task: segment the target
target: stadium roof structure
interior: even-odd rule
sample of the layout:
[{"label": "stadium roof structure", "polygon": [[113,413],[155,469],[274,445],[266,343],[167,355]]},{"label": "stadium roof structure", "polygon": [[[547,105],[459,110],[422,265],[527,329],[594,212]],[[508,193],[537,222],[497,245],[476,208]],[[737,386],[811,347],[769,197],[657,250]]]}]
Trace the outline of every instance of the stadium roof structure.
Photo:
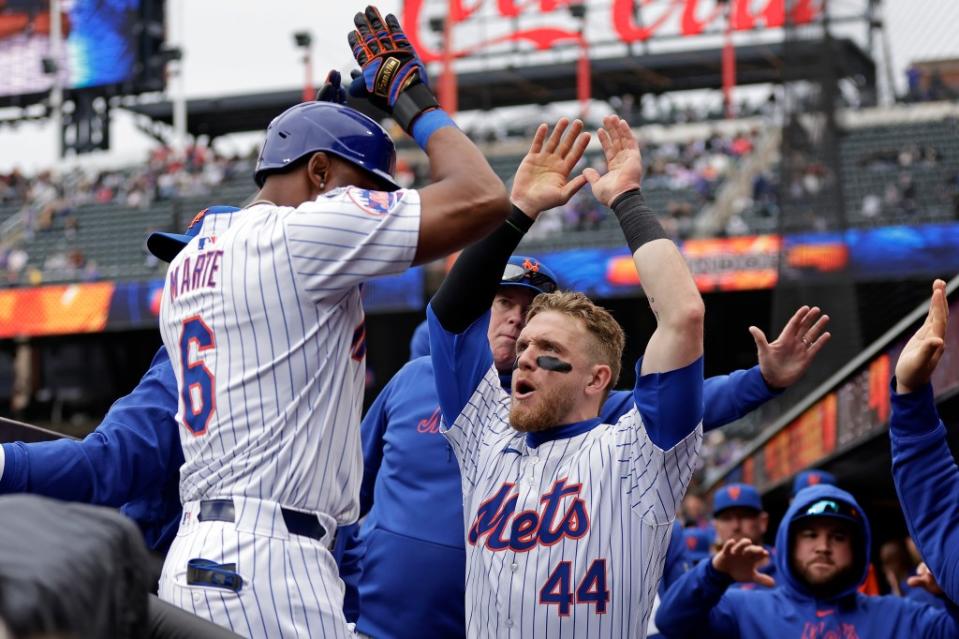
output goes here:
[{"label": "stadium roof structure", "polygon": [[[675,91],[701,89],[718,89],[722,87],[721,48],[706,48],[671,52],[591,59],[592,97],[600,100],[623,95],[661,94]],[[827,44],[820,40],[801,40],[736,46],[737,81],[739,85],[773,83],[806,79],[814,80],[822,75],[825,57],[838,76],[860,78],[864,87],[875,87],[876,69],[873,59],[850,39],[832,40],[834,54],[826,56],[822,50]],[[458,109],[465,111],[576,100],[576,62],[560,64],[511,67],[458,74]],[[188,133],[214,138],[225,134],[265,129],[273,117],[302,100],[300,89],[273,92],[188,100]],[[126,107],[158,123],[173,124],[173,104],[169,101]],[[375,118],[381,119],[385,115],[362,100],[350,104]]]}]

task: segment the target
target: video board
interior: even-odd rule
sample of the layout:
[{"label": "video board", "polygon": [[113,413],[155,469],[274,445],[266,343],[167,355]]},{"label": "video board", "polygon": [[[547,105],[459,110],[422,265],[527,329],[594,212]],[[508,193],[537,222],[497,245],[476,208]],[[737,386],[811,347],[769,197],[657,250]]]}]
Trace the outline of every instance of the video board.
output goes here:
[{"label": "video board", "polygon": [[55,61],[63,88],[71,90],[123,84],[131,81],[137,73],[143,28],[141,5],[155,0],[61,0],[60,7],[61,30],[63,41],[58,59],[54,60],[50,37],[51,17],[49,0],[0,0],[0,99],[16,96],[31,96],[48,92],[53,85],[54,75],[45,68],[45,60]]}]

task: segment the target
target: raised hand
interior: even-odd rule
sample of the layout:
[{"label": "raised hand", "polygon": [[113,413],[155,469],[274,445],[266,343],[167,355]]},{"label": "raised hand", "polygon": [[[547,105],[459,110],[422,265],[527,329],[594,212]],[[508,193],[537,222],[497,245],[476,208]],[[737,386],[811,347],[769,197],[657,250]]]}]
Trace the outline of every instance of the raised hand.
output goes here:
[{"label": "raised hand", "polygon": [[610,206],[621,193],[641,187],[642,163],[638,143],[626,121],[615,115],[609,115],[604,118],[602,127],[597,134],[604,152],[608,168],[606,174],[601,176],[595,169],[588,168],[582,173],[591,185],[594,197],[604,205]]},{"label": "raised hand", "polygon": [[335,70],[330,70],[324,83],[318,91],[315,98],[318,101],[331,102],[341,104],[345,104],[347,100],[346,91],[341,85],[341,75],[339,71]]},{"label": "raised hand", "polygon": [[570,124],[569,119],[564,117],[559,120],[548,139],[549,126],[544,123],[537,128],[529,151],[522,161],[515,175],[510,199],[515,206],[534,219],[543,211],[565,204],[587,181],[582,175],[569,179],[570,174],[583,155],[590,139],[590,134],[582,132],[583,122],[577,119]]},{"label": "raised hand", "polygon": [[404,113],[394,113],[394,108],[401,93],[419,84],[428,85],[428,79],[424,65],[413,48],[395,16],[388,14],[385,20],[374,6],[368,6],[364,12],[356,14],[354,18],[355,29],[347,35],[354,57],[362,69],[362,73],[355,77],[349,92],[356,97],[366,97],[375,105],[393,115],[402,126],[407,129],[413,118]]},{"label": "raised hand", "polygon": [[937,279],[933,284],[933,291],[929,309],[925,321],[904,347],[897,362],[895,371],[897,383],[897,393],[909,393],[914,391],[928,383],[944,351],[944,341],[949,311],[945,293],[946,282]]},{"label": "raised hand", "polygon": [[787,388],[800,379],[808,369],[815,357],[832,336],[825,330],[830,318],[822,313],[818,307],[803,306],[794,313],[776,340],[770,343],[761,329],[752,325],[748,329],[757,346],[759,364],[761,373],[767,384],[773,387],[783,389]]},{"label": "raised hand", "polygon": [[926,564],[922,561],[917,568],[916,575],[912,576],[907,579],[907,585],[913,588],[919,587],[923,588],[935,596],[944,596],[944,593],[934,576]]},{"label": "raised hand", "polygon": [[738,582],[753,582],[763,586],[770,587],[776,586],[773,578],[758,571],[758,567],[769,558],[769,553],[761,546],[753,544],[747,537],[739,540],[727,540],[720,550],[712,559],[712,565],[717,571],[725,573]]}]

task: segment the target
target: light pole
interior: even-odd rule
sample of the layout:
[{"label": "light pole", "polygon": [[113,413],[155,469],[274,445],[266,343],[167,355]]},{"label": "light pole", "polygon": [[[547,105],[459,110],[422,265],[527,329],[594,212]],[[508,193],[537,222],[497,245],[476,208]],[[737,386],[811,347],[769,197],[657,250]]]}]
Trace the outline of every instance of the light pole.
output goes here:
[{"label": "light pole", "polygon": [[303,51],[303,56],[302,60],[305,68],[305,78],[302,99],[303,102],[311,101],[315,99],[315,91],[313,82],[312,59],[312,33],[307,31],[294,32],[293,36],[295,45]]},{"label": "light pole", "polygon": [[45,64],[45,71],[52,72],[53,80],[49,101],[54,120],[56,157],[60,158],[64,156],[63,139],[63,88],[61,76],[61,69],[63,45],[61,6],[60,0],[50,0],[50,31],[49,42],[50,46],[49,65]]}]

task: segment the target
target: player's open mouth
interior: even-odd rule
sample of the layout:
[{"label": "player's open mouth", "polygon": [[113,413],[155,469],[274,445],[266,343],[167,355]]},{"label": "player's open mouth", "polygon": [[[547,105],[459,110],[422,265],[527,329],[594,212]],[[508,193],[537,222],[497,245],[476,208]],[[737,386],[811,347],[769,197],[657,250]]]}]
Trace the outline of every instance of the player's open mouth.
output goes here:
[{"label": "player's open mouth", "polygon": [[525,399],[531,396],[536,390],[528,381],[517,381],[514,396],[517,399]]}]

